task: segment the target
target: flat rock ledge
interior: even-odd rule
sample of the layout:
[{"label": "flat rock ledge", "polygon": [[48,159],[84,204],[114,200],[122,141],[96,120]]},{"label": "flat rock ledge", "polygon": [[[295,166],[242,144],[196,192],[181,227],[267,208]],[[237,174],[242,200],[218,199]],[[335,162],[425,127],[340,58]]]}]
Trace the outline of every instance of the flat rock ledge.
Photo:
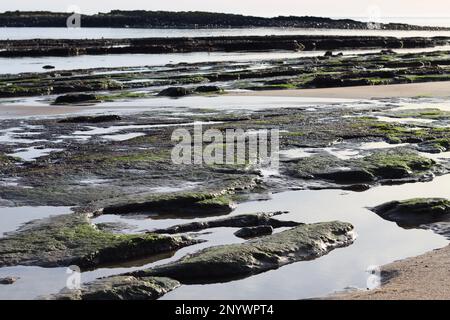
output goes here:
[{"label": "flat rock ledge", "polygon": [[89,214],[68,214],[30,222],[15,232],[9,234],[5,237],[0,239],[0,267],[20,265],[29,266],[56,267],[76,265],[83,269],[87,269],[134,259],[143,258],[162,253],[171,252],[186,246],[201,242],[185,236],[176,236],[172,237],[153,234],[118,234],[100,230],[91,223]]},{"label": "flat rock ledge", "polygon": [[72,290],[66,289],[57,294],[39,298],[43,300],[155,300],[170,291],[180,286],[179,282],[168,278],[146,277],[137,278],[132,276],[114,276],[107,278],[98,280],[83,286],[79,289]]},{"label": "flat rock ledge", "polygon": [[145,299],[150,300],[155,299],[176,288],[181,284],[198,284],[215,283],[244,278],[302,260],[311,260],[326,254],[334,249],[347,246],[353,243],[354,239],[353,227],[350,223],[336,222],[319,223],[299,226],[292,229],[239,244],[227,245],[208,248],[194,254],[185,257],[175,262],[150,269],[122,275],[103,278],[84,285],[80,290],[64,290],[57,294],[45,297],[45,299],[72,300],[116,300],[129,299],[140,300]]},{"label": "flat rock ledge", "polygon": [[175,279],[184,284],[198,284],[213,283],[243,278],[299,261],[315,259],[328,253],[333,249],[350,245],[354,240],[353,226],[348,223],[336,222],[319,223],[299,226],[286,231],[263,237],[240,244],[227,245],[208,248],[192,255],[188,255],[173,263],[134,273],[132,275],[137,277],[160,276]]},{"label": "flat rock ledge", "polygon": [[428,224],[438,222],[450,222],[450,200],[439,198],[418,198],[402,201],[394,201],[386,203],[371,209],[374,212],[386,220],[396,222],[400,227],[411,228],[419,227],[424,224]]},{"label": "flat rock ledge", "polygon": [[295,227],[302,224],[302,223],[291,221],[283,221],[275,219],[272,217],[284,214],[286,212],[276,212],[272,213],[267,213],[245,214],[216,220],[196,222],[173,226],[165,229],[160,229],[152,231],[153,233],[162,234],[173,234],[199,231],[211,228],[227,227],[238,228],[251,227],[266,226],[270,226],[274,228],[289,227]]}]

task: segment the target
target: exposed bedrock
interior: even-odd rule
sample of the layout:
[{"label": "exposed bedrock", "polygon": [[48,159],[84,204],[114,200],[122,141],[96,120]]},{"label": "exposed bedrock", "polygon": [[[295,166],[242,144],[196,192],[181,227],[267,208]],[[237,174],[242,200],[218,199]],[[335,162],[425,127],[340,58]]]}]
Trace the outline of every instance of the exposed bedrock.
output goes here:
[{"label": "exposed bedrock", "polygon": [[164,234],[173,234],[198,231],[213,228],[225,227],[242,228],[247,227],[270,226],[274,228],[287,227],[294,227],[302,224],[301,223],[290,221],[283,221],[272,218],[285,212],[276,212],[274,213],[263,213],[239,215],[210,221],[196,222],[180,225],[173,226],[165,229],[154,230],[153,233]]},{"label": "exposed bedrock", "polygon": [[55,267],[76,265],[84,269],[146,257],[162,253],[171,252],[183,247],[200,242],[188,237],[170,237],[152,234],[141,235],[137,234],[133,235],[117,234],[100,230],[90,223],[89,214],[68,214],[30,222],[18,230],[0,239],[0,267],[20,265],[29,266]]},{"label": "exposed bedrock", "polygon": [[131,275],[138,277],[159,276],[172,278],[184,283],[200,284],[205,283],[212,283],[243,278],[299,261],[314,259],[326,254],[333,249],[350,245],[354,241],[353,227],[350,223],[336,222],[328,222],[305,225],[301,225],[286,231],[248,241],[242,244],[234,244],[208,248],[169,264],[156,267],[152,269],[136,272]]},{"label": "exposed bedrock", "polygon": [[189,52],[200,52],[223,51],[227,52],[244,51],[287,50],[293,51],[312,50],[331,50],[377,48],[383,49],[408,48],[424,48],[447,44],[449,39],[441,37],[429,38],[422,37],[410,38],[351,36],[302,36],[289,35],[285,36],[249,36],[182,38],[147,38],[125,39],[95,39],[89,40],[65,39],[4,40],[0,42],[0,53],[0,57],[49,56],[66,56],[133,53],[131,54]]}]

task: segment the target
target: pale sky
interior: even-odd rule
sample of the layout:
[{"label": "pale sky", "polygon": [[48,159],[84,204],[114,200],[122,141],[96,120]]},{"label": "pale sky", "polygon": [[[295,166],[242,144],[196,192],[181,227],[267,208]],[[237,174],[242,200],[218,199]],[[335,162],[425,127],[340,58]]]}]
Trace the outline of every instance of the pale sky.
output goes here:
[{"label": "pale sky", "polygon": [[319,0],[16,0],[12,1],[0,0],[0,11],[21,10],[38,10],[65,11],[72,5],[78,6],[83,13],[107,12],[113,9],[122,9],[127,10],[136,9],[182,11],[207,11],[235,13],[264,16],[291,15],[306,15],[340,17],[366,17],[375,14],[384,18],[393,17],[450,17],[450,1],[446,0]]}]

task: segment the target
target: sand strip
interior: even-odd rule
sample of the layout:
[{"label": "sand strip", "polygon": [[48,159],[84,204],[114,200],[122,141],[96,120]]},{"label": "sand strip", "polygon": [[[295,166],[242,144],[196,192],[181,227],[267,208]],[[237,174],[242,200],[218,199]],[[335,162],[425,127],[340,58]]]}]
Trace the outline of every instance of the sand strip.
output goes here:
[{"label": "sand strip", "polygon": [[433,251],[420,256],[403,260],[387,265],[382,268],[383,272],[387,275],[387,282],[379,288],[371,291],[363,291],[333,296],[331,299],[354,300],[408,300],[412,299],[419,300],[450,300],[450,285],[448,281],[450,278],[450,245],[445,248]]},{"label": "sand strip", "polygon": [[365,99],[405,97],[450,97],[450,81],[444,82],[434,82],[406,84],[371,86],[360,86],[335,88],[313,89],[276,90],[260,91],[251,91],[239,93],[237,95],[246,96],[272,96],[295,97],[317,97],[359,99]]}]

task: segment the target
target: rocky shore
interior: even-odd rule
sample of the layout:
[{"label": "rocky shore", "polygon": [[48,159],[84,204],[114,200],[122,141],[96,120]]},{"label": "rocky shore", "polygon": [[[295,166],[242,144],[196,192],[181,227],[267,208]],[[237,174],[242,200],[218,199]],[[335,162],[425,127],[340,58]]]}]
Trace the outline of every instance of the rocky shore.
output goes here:
[{"label": "rocky shore", "polygon": [[[100,13],[92,15],[82,15],[83,27],[114,28],[231,28],[274,27],[345,29],[369,29],[368,23],[347,19],[335,19],[305,16],[301,17],[291,16],[282,16],[271,18],[207,12],[184,12],[150,11],[139,10],[129,11],[114,10],[108,13]],[[66,27],[66,21],[70,14],[64,13],[41,11],[32,12],[26,11],[0,13],[0,27]],[[385,30],[443,30],[446,28],[420,26],[397,23],[380,23],[379,28]]]},{"label": "rocky shore", "polygon": [[59,95],[52,103],[56,105],[94,103],[148,98],[153,96],[180,97],[191,95],[212,95],[224,93],[228,90],[245,90],[256,91],[364,86],[446,81],[450,80],[449,71],[450,59],[447,51],[422,52],[418,53],[399,53],[389,50],[376,53],[353,55],[338,55],[310,57],[291,59],[275,59],[258,62],[247,61],[235,63],[226,62],[169,64],[164,66],[146,67],[99,68],[64,71],[47,71],[40,73],[26,73],[11,75],[0,75],[0,98]]},{"label": "rocky shore", "polygon": [[276,36],[244,36],[222,37],[174,38],[145,38],[123,39],[96,39],[90,40],[56,39],[8,40],[0,40],[0,57],[33,57],[56,56],[98,55],[113,54],[154,54],[200,52],[230,52],[253,51],[283,50],[294,51],[331,50],[360,49],[371,49],[376,48],[385,49],[408,48],[426,48],[444,45],[448,44],[450,39],[443,37],[426,38],[426,37],[405,38],[366,36],[303,36],[280,35]]},{"label": "rocky shore", "polygon": [[[227,97],[227,91],[258,91],[381,85],[449,80],[449,53],[445,51],[401,53],[381,47],[436,46],[447,39],[408,39],[364,38],[341,41],[313,37],[317,46],[375,46],[379,52],[345,56],[331,51],[320,56],[259,61],[184,63],[160,66],[55,70],[49,65],[43,73],[0,74],[0,102],[19,108],[24,101],[55,109],[74,108],[69,116],[0,118],[0,203],[3,208],[70,207],[69,213],[38,218],[0,236],[0,268],[28,267],[63,268],[76,264],[84,272],[93,272],[103,268],[116,270],[86,283],[76,290],[56,290],[39,298],[84,300],[99,299],[157,299],[183,286],[217,284],[246,279],[302,261],[311,261],[353,245],[358,231],[353,222],[334,218],[306,222],[302,206],[287,219],[285,211],[257,210],[236,213],[236,209],[252,200],[266,199],[273,194],[295,190],[341,192],[340,197],[392,186],[416,186],[435,181],[450,174],[450,110],[421,104],[404,109],[396,99],[310,105],[293,104],[288,107],[273,106],[261,108],[214,108],[209,99]],[[254,134],[279,129],[279,167],[269,174],[263,164],[253,162],[248,153],[242,163],[174,163],[171,153],[178,142],[171,138],[175,128],[183,128],[192,136],[196,135],[194,123],[223,134],[232,129],[243,129],[247,143]],[[368,213],[399,228],[429,230],[449,238],[449,200],[444,198],[397,199],[397,194],[391,193],[387,203],[377,203]],[[196,102],[189,107],[178,108],[174,105],[190,97],[207,100],[202,109]],[[137,102],[146,103],[157,101],[161,108],[120,108]],[[12,288],[23,280],[20,275],[2,278],[0,283]],[[385,271],[385,289],[401,273]],[[234,148],[234,140],[212,144],[221,149]],[[48,40],[50,51],[62,44],[58,40]],[[86,114],[75,114],[78,107],[90,108]],[[136,39],[136,44],[146,47],[148,40]],[[101,109],[106,103],[114,103],[110,109]],[[127,225],[130,220],[138,226]]]}]

